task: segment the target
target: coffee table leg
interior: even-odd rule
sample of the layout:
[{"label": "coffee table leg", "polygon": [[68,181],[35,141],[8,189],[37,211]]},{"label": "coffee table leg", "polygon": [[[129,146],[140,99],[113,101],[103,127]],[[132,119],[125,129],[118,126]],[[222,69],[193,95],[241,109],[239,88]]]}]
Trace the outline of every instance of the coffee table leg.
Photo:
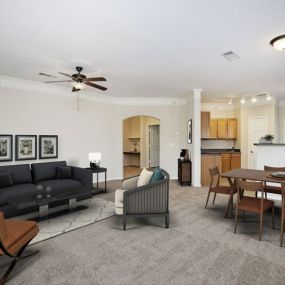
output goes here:
[{"label": "coffee table leg", "polygon": [[48,216],[48,205],[42,205],[40,206],[39,207],[39,217],[41,218],[45,216]]},{"label": "coffee table leg", "polygon": [[73,199],[69,199],[69,210],[72,210],[76,208],[76,200],[77,202],[76,198],[71,198]]}]

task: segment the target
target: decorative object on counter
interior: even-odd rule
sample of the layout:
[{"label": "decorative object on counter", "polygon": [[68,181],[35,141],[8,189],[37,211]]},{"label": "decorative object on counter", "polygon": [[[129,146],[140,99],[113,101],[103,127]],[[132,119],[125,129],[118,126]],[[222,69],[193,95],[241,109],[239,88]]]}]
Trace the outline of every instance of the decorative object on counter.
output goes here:
[{"label": "decorative object on counter", "polygon": [[259,143],[266,143],[271,144],[273,139],[274,139],[274,136],[270,134],[269,134],[265,135],[266,136],[260,138],[259,141]]},{"label": "decorative object on counter", "polygon": [[16,160],[32,160],[37,159],[37,136],[35,135],[16,135]]},{"label": "decorative object on counter", "polygon": [[187,128],[187,140],[188,144],[192,144],[192,119],[190,119],[189,121],[188,119]]},{"label": "decorative object on counter", "polygon": [[134,150],[134,152],[137,152],[137,149],[138,143],[135,139],[132,144],[133,144]]},{"label": "decorative object on counter", "polygon": [[99,168],[100,166],[101,157],[101,153],[97,152],[91,152],[93,153],[89,153],[90,168]]},{"label": "decorative object on counter", "polygon": [[181,149],[180,156],[180,158],[184,158],[184,157],[186,153],[186,149]]},{"label": "decorative object on counter", "polygon": [[42,159],[58,158],[58,136],[56,135],[40,135],[39,138],[39,147],[40,149],[39,154],[39,158]]},{"label": "decorative object on counter", "polygon": [[190,161],[190,158],[189,151],[187,148],[184,156],[184,161],[186,162]]},{"label": "decorative object on counter", "polygon": [[8,161],[12,161],[13,157],[13,142],[12,135],[0,135],[0,160],[1,162]]}]

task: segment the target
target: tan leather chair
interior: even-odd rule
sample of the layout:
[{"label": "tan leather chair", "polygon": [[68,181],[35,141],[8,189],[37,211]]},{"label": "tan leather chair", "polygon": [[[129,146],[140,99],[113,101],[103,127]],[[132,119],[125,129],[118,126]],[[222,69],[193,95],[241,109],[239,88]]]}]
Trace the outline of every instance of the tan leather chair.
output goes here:
[{"label": "tan leather chair", "polygon": [[39,231],[37,223],[32,221],[12,220],[5,220],[2,212],[0,212],[0,255],[6,255],[12,258],[12,262],[5,273],[3,275],[0,280],[0,285],[3,285],[12,271],[15,266],[17,261],[32,255],[33,255],[39,252],[37,251],[25,256],[21,256],[24,250],[32,239],[36,236]]}]

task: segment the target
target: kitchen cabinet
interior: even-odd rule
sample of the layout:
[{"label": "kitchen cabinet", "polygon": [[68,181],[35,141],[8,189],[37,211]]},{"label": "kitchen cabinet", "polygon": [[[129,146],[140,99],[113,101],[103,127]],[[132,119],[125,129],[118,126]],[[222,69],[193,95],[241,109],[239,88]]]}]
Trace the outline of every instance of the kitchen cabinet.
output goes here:
[{"label": "kitchen cabinet", "polygon": [[210,122],[210,138],[213,139],[217,139],[218,135],[218,119],[211,119]]},{"label": "kitchen cabinet", "polygon": [[220,172],[221,170],[221,155],[217,154],[203,154],[201,157],[201,185],[204,186],[209,186],[211,181],[210,173],[209,172],[209,168],[212,168],[218,166]]},{"label": "kitchen cabinet", "polygon": [[227,137],[228,129],[227,131],[228,127],[228,120],[225,118],[221,119],[218,119],[218,126],[217,137],[220,139],[225,139],[229,138]]},{"label": "kitchen cabinet", "polygon": [[228,124],[227,128],[228,130],[227,135],[228,139],[237,139],[237,119],[233,118],[228,118],[228,120],[227,124]]},{"label": "kitchen cabinet", "polygon": [[210,112],[201,112],[201,137],[202,139],[206,139],[210,138]]},{"label": "kitchen cabinet", "polygon": [[221,156],[221,173],[226,172],[231,170],[231,154],[229,153],[222,153]]},{"label": "kitchen cabinet", "polygon": [[241,157],[240,153],[231,153],[231,169],[240,168],[241,168]]}]

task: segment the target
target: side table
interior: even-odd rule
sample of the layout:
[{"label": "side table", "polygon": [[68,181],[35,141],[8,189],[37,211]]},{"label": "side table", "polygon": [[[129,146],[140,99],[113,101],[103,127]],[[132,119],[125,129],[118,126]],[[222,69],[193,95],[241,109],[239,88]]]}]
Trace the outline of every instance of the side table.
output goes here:
[{"label": "side table", "polygon": [[[107,191],[107,168],[101,167],[96,168],[92,168],[88,167],[89,168],[85,168],[91,170],[93,174],[96,173],[97,179],[96,183],[97,187],[95,188],[94,186],[93,189],[92,194],[94,195],[104,193],[108,192]],[[105,175],[105,185],[104,190],[100,190],[99,187],[99,178],[98,180],[99,173],[104,173]]]}]

